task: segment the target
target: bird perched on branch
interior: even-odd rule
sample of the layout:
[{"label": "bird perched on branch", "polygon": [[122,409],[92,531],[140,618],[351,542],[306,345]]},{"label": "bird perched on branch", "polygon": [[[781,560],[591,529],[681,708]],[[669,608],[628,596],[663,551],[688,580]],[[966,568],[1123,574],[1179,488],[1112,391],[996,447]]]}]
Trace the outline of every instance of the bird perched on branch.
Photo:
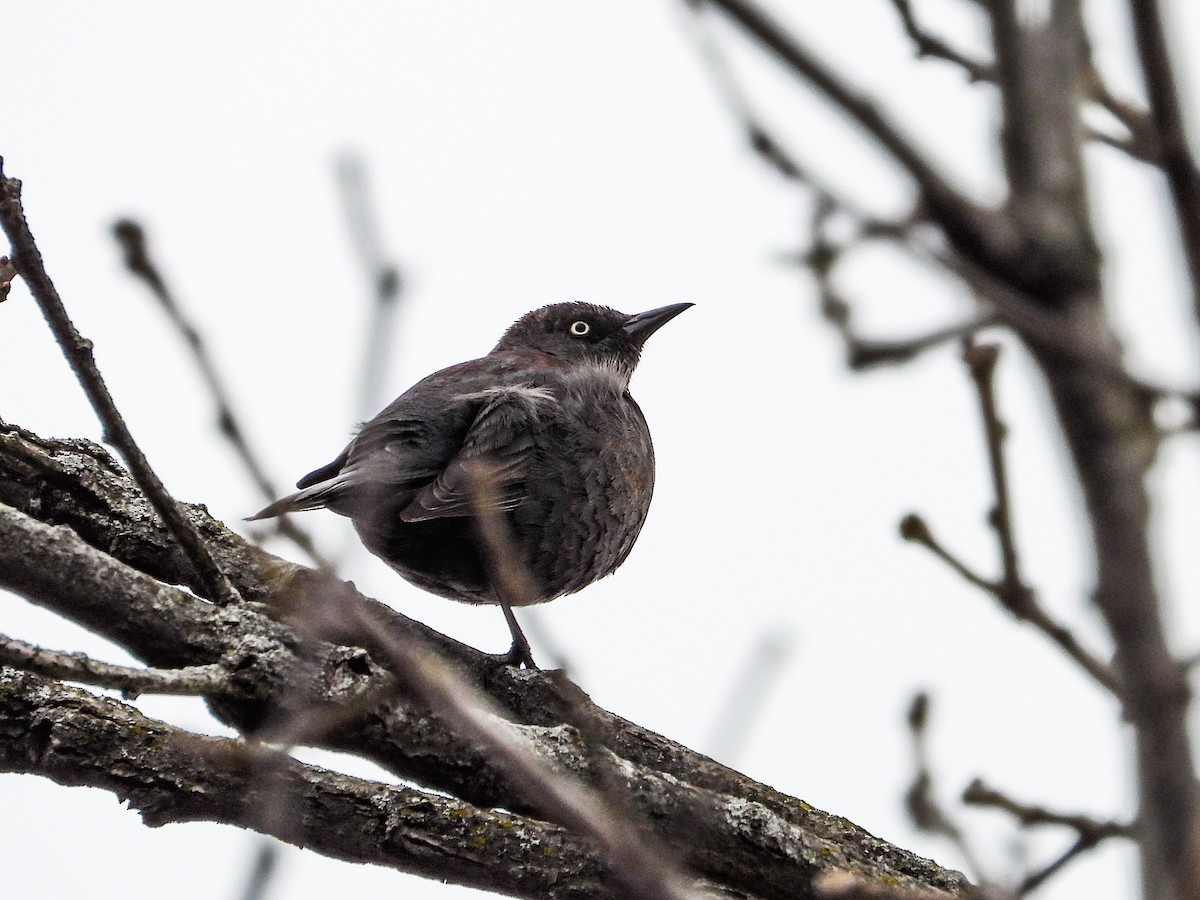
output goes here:
[{"label": "bird perched on branch", "polygon": [[501,605],[514,642],[506,658],[511,664],[535,665],[511,607],[544,602],[577,591],[612,572],[626,559],[646,519],[654,484],[654,454],[646,420],[629,392],[629,382],[648,337],[692,304],[680,303],[629,316],[604,306],[575,302],[545,306],[518,319],[487,356],[443,369],[417,383],[366,424],[336,460],[300,479],[297,491],[250,517],[257,520],[299,510],[326,508],[350,518],[365,546],[407,580],[426,590],[458,601]]}]

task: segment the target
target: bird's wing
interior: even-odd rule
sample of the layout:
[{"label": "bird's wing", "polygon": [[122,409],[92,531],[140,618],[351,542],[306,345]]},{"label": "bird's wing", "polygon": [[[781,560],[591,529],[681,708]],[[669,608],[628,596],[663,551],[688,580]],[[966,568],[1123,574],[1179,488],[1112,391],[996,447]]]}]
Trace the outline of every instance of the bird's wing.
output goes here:
[{"label": "bird's wing", "polygon": [[476,392],[467,398],[481,404],[456,454],[448,461],[434,480],[419,491],[400,513],[401,521],[412,522],[475,515],[480,504],[486,509],[504,511],[516,508],[525,498],[524,483],[536,432],[549,405],[557,404],[557,400],[547,388],[528,385],[513,385]]}]

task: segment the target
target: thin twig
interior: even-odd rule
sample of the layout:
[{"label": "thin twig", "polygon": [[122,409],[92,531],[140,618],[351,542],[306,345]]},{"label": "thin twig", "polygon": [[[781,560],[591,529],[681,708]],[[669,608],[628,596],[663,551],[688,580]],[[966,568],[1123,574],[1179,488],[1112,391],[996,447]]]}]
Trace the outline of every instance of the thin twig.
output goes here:
[{"label": "thin twig", "polygon": [[1019,250],[1015,242],[1016,235],[1006,214],[979,206],[956,190],[942,175],[940,169],[904,133],[871,97],[860,92],[763,10],[748,0],[704,0],[725,13],[789,68],[871,136],[900,168],[908,174],[919,189],[924,207],[955,245],[990,267],[999,266]]},{"label": "thin twig", "polygon": [[1165,175],[1174,205],[1181,246],[1187,263],[1195,313],[1200,318],[1200,169],[1189,148],[1184,111],[1169,51],[1159,0],[1130,0],[1129,4],[1140,64],[1148,95],[1151,116],[1155,125],[1160,149],[1159,165]]},{"label": "thin twig", "polygon": [[950,342],[971,336],[984,329],[998,324],[1002,321],[999,313],[993,310],[982,310],[958,323],[952,324],[913,338],[884,341],[859,337],[848,348],[848,364],[855,369],[865,369],[880,365],[904,363],[926,351]]},{"label": "thin twig", "polygon": [[5,176],[0,158],[0,223],[12,246],[12,261],[24,279],[103,427],[104,439],[120,452],[138,485],[192,564],[210,600],[223,604],[239,601],[240,596],[227,577],[216,565],[203,540],[154,472],[126,425],[95,363],[92,344],[81,336],[73,324],[53,283],[46,272],[41,256],[28,225],[21,202],[21,181]]},{"label": "thin twig", "polygon": [[179,695],[217,697],[230,693],[230,672],[220,664],[190,666],[177,669],[135,668],[98,661],[82,653],[50,650],[0,634],[0,664],[18,668],[52,678],[81,683],[120,691],[129,700],[141,694]]},{"label": "thin twig", "polygon": [[763,709],[765,700],[777,683],[795,644],[793,636],[787,632],[769,631],[761,635],[751,647],[731,687],[723,709],[716,715],[712,738],[709,742],[708,755],[727,765],[733,766]]},{"label": "thin twig", "polygon": [[1058,857],[1042,868],[1028,875],[1012,890],[1017,897],[1024,897],[1039,887],[1055,874],[1062,869],[1076,857],[1093,846],[1080,837]]},{"label": "thin twig", "polygon": [[979,345],[968,343],[962,354],[975,386],[985,433],[989,466],[995,498],[993,507],[988,517],[1000,551],[1002,573],[999,579],[989,579],[979,574],[935,539],[927,523],[917,514],[906,515],[900,525],[900,534],[904,539],[924,546],[945,562],[967,581],[992,596],[1017,619],[1029,623],[1051,639],[1097,681],[1118,698],[1123,696],[1122,686],[1112,668],[1084,648],[1069,629],[1052,619],[1037,600],[1036,593],[1025,582],[1021,574],[1013,526],[1006,465],[1003,449],[1005,427],[999,416],[994,390],[994,374],[1000,346],[991,344]]},{"label": "thin twig", "polygon": [[[248,441],[234,410],[230,395],[216,367],[199,330],[189,319],[169,288],[160,270],[148,252],[145,232],[140,223],[123,218],[114,224],[111,232],[122,249],[124,263],[129,272],[145,283],[187,345],[217,410],[218,431],[229,441],[260,494],[269,502],[281,495]],[[279,533],[291,540],[321,569],[332,570],[331,564],[318,550],[311,536],[288,516],[284,515],[274,520]]]},{"label": "thin twig", "polygon": [[1134,825],[1110,820],[1101,820],[1094,817],[1080,814],[1066,814],[1018,801],[987,785],[981,779],[975,779],[965,789],[962,798],[963,802],[969,805],[993,808],[1009,813],[1024,827],[1051,825],[1068,827],[1093,843],[1114,837],[1137,838]]},{"label": "thin twig", "polygon": [[[817,278],[823,316],[842,334],[850,367],[857,369],[907,361],[929,349],[1000,322],[1005,317],[991,305],[962,321],[914,338],[885,341],[861,337],[851,327],[849,304],[839,296],[832,282],[833,267],[860,241],[883,238],[895,243],[917,259],[946,269],[945,252],[934,250],[914,238],[917,229],[928,221],[924,208],[919,206],[902,219],[884,219],[866,210],[832,188],[791,154],[762,122],[702,18],[706,2],[688,3],[694,12],[692,33],[700,58],[707,66],[718,92],[745,133],[749,147],[781,176],[806,188],[813,196],[812,244],[808,251],[790,258],[807,266]],[[825,226],[834,215],[849,217],[858,231],[857,235],[837,245],[827,238]]]},{"label": "thin twig", "polygon": [[905,795],[905,807],[916,829],[945,837],[957,848],[974,880],[985,881],[984,872],[977,856],[973,851],[961,827],[954,821],[937,800],[933,788],[933,779],[928,759],[927,734],[930,704],[929,695],[923,691],[916,693],[910,705],[907,718],[914,760],[914,778]]},{"label": "thin twig", "polygon": [[1025,876],[1014,891],[1018,897],[1024,896],[1037,888],[1077,856],[1109,838],[1137,839],[1134,825],[1112,821],[1105,821],[1079,814],[1064,814],[1017,801],[975,779],[964,791],[962,799],[965,804],[1003,810],[1016,818],[1023,828],[1051,825],[1067,827],[1076,832],[1077,838],[1064,852],[1042,868]]},{"label": "thin twig", "polygon": [[918,56],[940,59],[958,66],[965,72],[971,82],[994,82],[996,75],[994,65],[977,60],[956,49],[944,40],[926,30],[917,20],[911,6],[910,0],[891,0],[906,33],[914,45]]},{"label": "thin twig", "polygon": [[337,181],[352,242],[373,289],[373,299],[366,337],[366,351],[363,359],[358,412],[363,417],[374,415],[378,407],[380,386],[384,383],[391,337],[404,283],[400,268],[389,260],[383,249],[379,228],[372,206],[365,162],[358,154],[346,153],[339,158],[336,165]]},{"label": "thin twig", "polygon": [[240,895],[241,900],[264,900],[277,870],[280,857],[278,840],[266,835],[260,835],[255,841],[254,858],[243,890]]}]

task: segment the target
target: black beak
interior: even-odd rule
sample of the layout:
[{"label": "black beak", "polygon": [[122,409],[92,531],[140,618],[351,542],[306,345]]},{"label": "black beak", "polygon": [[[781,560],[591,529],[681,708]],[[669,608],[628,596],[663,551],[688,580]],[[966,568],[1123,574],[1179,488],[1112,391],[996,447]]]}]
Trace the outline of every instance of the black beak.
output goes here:
[{"label": "black beak", "polygon": [[634,342],[639,347],[656,331],[676,316],[694,305],[693,303],[678,303],[654,309],[629,316],[623,327],[625,332]]}]

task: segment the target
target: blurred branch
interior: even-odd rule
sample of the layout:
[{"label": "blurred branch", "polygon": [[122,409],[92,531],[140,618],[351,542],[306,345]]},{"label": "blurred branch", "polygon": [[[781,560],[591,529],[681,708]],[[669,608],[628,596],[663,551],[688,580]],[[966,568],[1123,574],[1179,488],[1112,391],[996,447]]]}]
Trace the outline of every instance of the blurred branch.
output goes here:
[{"label": "blurred branch", "polygon": [[192,528],[132,437],[95,363],[92,344],[80,335],[67,313],[58,292],[45,270],[42,259],[26,220],[21,201],[21,182],[4,174],[3,162],[0,158],[0,223],[12,246],[12,262],[28,286],[102,425],[105,441],[116,447],[128,465],[135,480],[184,552],[197,573],[205,595],[215,602],[227,604],[241,599],[229,579],[218,569],[199,534]]},{"label": "blurred branch", "polygon": [[353,246],[373,288],[373,302],[368,319],[358,410],[359,416],[372,416],[379,406],[379,390],[385,379],[388,355],[397,310],[403,287],[402,272],[385,254],[371,199],[365,161],[356,153],[343,153],[336,162],[337,182]]},{"label": "blurred branch", "polygon": [[1165,175],[1174,206],[1179,239],[1186,262],[1191,285],[1194,313],[1200,320],[1200,170],[1188,144],[1187,126],[1168,46],[1160,0],[1130,0],[1129,7],[1142,72],[1149,100],[1150,114],[1157,132],[1157,140],[1160,153],[1159,166]]},{"label": "blurred branch", "polygon": [[1110,821],[1103,821],[1082,815],[1057,813],[1038,806],[1023,804],[988,786],[977,778],[964,791],[963,800],[965,804],[1000,809],[1010,814],[1024,827],[1055,825],[1069,828],[1076,832],[1076,840],[1062,854],[1042,868],[1025,876],[1014,891],[1016,896],[1022,897],[1039,887],[1076,857],[1109,838],[1118,837],[1136,839],[1136,829],[1131,825]]},{"label": "blurred branch", "polygon": [[1009,813],[1024,827],[1052,825],[1070,828],[1093,844],[1112,837],[1136,838],[1136,830],[1133,825],[1112,821],[1106,821],[1083,815],[1058,813],[1039,806],[1022,803],[987,785],[981,779],[974,779],[963,792],[963,802],[969,805],[993,808]]},{"label": "blurred branch", "polygon": [[278,844],[272,837],[260,836],[255,843],[254,858],[243,889],[240,895],[241,900],[265,900],[278,867],[280,857]]},{"label": "blurred branch", "polygon": [[754,724],[760,716],[770,691],[775,687],[795,645],[794,637],[786,631],[773,630],[761,634],[750,648],[730,688],[724,705],[715,718],[715,726],[709,742],[709,752],[712,757],[732,766],[752,733]]},{"label": "blurred branch", "polygon": [[[420,646],[400,644],[368,616],[359,616],[356,623],[376,646],[384,648],[384,663],[426,704],[448,723],[460,737],[484,749],[526,803],[547,818],[596,843],[606,864],[633,896],[676,898],[695,897],[677,862],[651,834],[621,816],[603,796],[546,764],[542,758],[509,727],[500,710],[442,660]],[[350,606],[345,612],[353,616],[358,610]]]},{"label": "blurred branch", "polygon": [[1000,315],[991,309],[984,309],[960,323],[944,327],[915,338],[885,341],[863,338],[853,327],[851,306],[834,284],[834,270],[843,257],[858,241],[879,236],[891,238],[912,249],[918,245],[909,237],[915,222],[882,223],[878,221],[861,222],[862,228],[857,237],[838,243],[829,238],[829,226],[834,216],[842,211],[840,200],[831,194],[818,192],[815,198],[810,229],[812,243],[801,259],[816,281],[822,317],[838,331],[846,348],[848,365],[854,369],[864,369],[883,364],[903,363],[923,352],[953,340],[966,337],[981,329],[1000,322]]},{"label": "blurred branch", "polygon": [[[279,496],[279,492],[252,448],[234,412],[230,395],[223,382],[200,332],[188,318],[168,287],[159,269],[148,252],[145,231],[139,223],[129,219],[122,219],[113,224],[112,233],[122,250],[124,263],[130,273],[144,282],[188,347],[217,410],[218,430],[230,443],[260,494],[269,501]],[[291,540],[319,567],[328,569],[332,566],[320,553],[310,535],[285,514],[276,520],[279,533]]]},{"label": "blurred branch", "polygon": [[938,167],[904,135],[898,126],[875,100],[852,87],[842,75],[830,67],[761,8],[749,0],[701,0],[706,4],[719,8],[738,24],[764,48],[772,53],[799,78],[819,92],[837,109],[866,131],[883,149],[889,158],[908,174],[919,190],[922,207],[958,250],[989,270],[1002,269],[1020,249],[1015,242],[1017,236],[1005,214],[976,205],[951,186],[942,176]]},{"label": "blurred branch", "polygon": [[[1105,302],[1101,252],[1092,227],[1083,149],[1087,130],[1081,118],[1083,105],[1092,98],[1130,130],[1131,150],[1150,157],[1151,144],[1141,112],[1115,98],[1094,72],[1079,0],[1049,0],[1033,16],[1020,0],[988,0],[977,5],[991,18],[995,80],[1001,99],[1000,149],[1008,191],[1001,209],[981,210],[928,176],[929,161],[895,128],[888,112],[857,91],[749,0],[710,0],[795,74],[871,135],[917,184],[922,198],[911,221],[924,217],[940,226],[950,247],[924,251],[962,279],[1024,341],[1044,377],[1086,505],[1096,573],[1095,600],[1116,649],[1112,669],[1081,648],[1069,631],[1047,617],[1015,569],[1015,544],[998,534],[1004,574],[994,582],[979,575],[937,543],[919,516],[905,517],[901,534],[928,547],[967,579],[1046,633],[1101,684],[1120,698],[1135,735],[1143,892],[1148,899],[1200,897],[1200,867],[1196,837],[1200,802],[1187,724],[1189,689],[1166,639],[1150,546],[1147,475],[1162,434],[1153,421],[1154,403],[1159,397],[1181,397],[1195,409],[1197,392],[1155,389],[1130,376],[1122,356],[1122,346]],[[1180,217],[1193,234],[1200,234],[1200,215],[1193,197],[1197,183],[1183,140],[1182,121],[1161,103],[1151,116],[1178,139],[1170,170]],[[1143,61],[1160,67],[1146,76],[1166,85],[1170,76],[1160,28],[1143,41]],[[828,282],[822,299],[826,317],[848,332],[849,306]],[[786,156],[772,152],[768,161],[790,177],[801,178]],[[1200,313],[1200,254],[1188,253]],[[1134,16],[1157,17],[1159,3],[1132,3]],[[898,246],[913,246],[918,230],[893,233]],[[829,247],[815,246],[819,264],[831,265]],[[1159,91],[1160,102],[1178,100],[1172,92]],[[910,11],[909,29],[921,32]]]},{"label": "blurred branch", "polygon": [[1006,429],[1000,417],[995,397],[994,376],[1000,350],[999,345],[966,343],[962,357],[969,370],[979,403],[995,500],[987,519],[996,537],[1001,559],[1001,576],[994,580],[981,576],[935,539],[929,527],[919,515],[909,514],[901,521],[900,532],[903,538],[926,547],[970,583],[994,597],[1013,616],[1032,625],[1052,640],[1097,681],[1117,697],[1123,697],[1121,685],[1112,669],[1084,648],[1070,630],[1052,619],[1037,600],[1036,592],[1025,583],[1021,572],[1013,527],[1006,461],[1003,450]]},{"label": "blurred branch", "polygon": [[950,841],[960,853],[973,878],[980,882],[984,877],[983,870],[962,829],[944,809],[936,799],[928,756],[927,733],[930,704],[929,694],[921,690],[914,697],[909,708],[907,719],[912,746],[915,770],[913,780],[905,795],[905,807],[913,824],[917,829],[944,837]]},{"label": "blurred branch", "polygon": [[913,44],[918,56],[939,59],[954,64],[965,72],[970,82],[993,82],[995,78],[994,65],[974,59],[953,47],[949,43],[924,29],[918,21],[912,9],[910,0],[891,0],[907,35]]}]

